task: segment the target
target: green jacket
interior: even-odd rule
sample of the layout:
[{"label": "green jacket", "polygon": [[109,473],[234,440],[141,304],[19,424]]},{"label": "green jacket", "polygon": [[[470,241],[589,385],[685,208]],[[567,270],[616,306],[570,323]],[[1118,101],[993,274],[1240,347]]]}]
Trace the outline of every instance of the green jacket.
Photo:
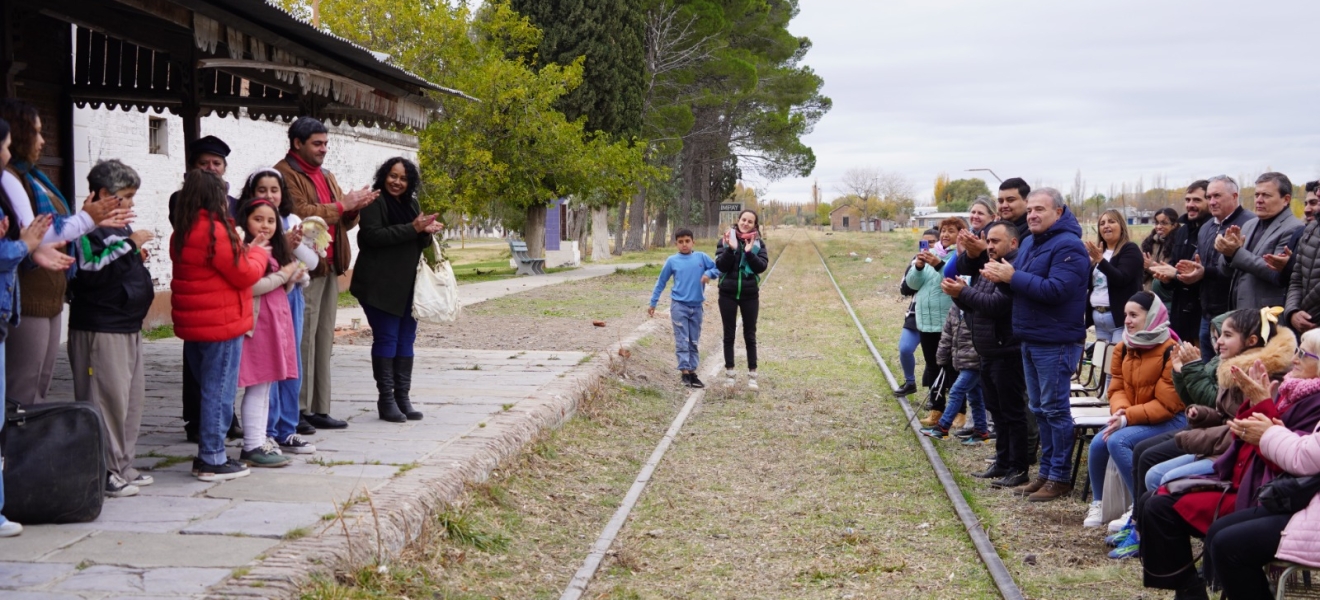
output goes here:
[{"label": "green jacket", "polygon": [[[943,292],[940,286],[943,277],[942,270],[931,266],[927,266],[921,269],[912,268],[906,273],[905,281],[909,287],[917,291],[915,298],[917,329],[923,333],[941,333],[952,303],[952,298]],[[952,252],[946,260],[955,260]]]},{"label": "green jacket", "polygon": [[[357,236],[359,252],[353,270],[350,293],[362,303],[399,317],[411,315],[414,287],[419,259],[424,248],[431,244],[431,235],[417,233],[411,223],[390,223],[385,203],[397,201],[383,193],[377,200],[360,211],[359,230]],[[414,209],[418,203],[413,199]]]},{"label": "green jacket", "polygon": [[1173,377],[1174,386],[1184,403],[1189,406],[1195,404],[1215,408],[1219,389],[1217,374],[1220,358],[1216,356],[1207,361],[1197,360],[1183,365],[1181,372],[1174,370]]}]

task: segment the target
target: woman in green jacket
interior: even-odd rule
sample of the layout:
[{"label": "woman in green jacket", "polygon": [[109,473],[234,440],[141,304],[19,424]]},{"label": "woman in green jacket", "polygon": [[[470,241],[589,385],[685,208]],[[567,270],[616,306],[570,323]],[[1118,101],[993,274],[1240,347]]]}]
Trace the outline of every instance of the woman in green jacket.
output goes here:
[{"label": "woman in green jacket", "polygon": [[358,237],[359,253],[354,268],[350,291],[360,302],[372,331],[372,368],[378,391],[378,411],[381,419],[392,422],[423,419],[422,413],[413,410],[409,396],[417,323],[411,314],[417,265],[423,250],[432,244],[432,235],[441,231],[444,225],[437,220],[437,214],[423,215],[417,197],[421,177],[415,164],[400,156],[386,161],[377,172],[373,188],[381,192],[379,199],[361,210]]},{"label": "woman in green jacket", "polygon": [[943,269],[946,263],[956,263],[957,254],[955,247],[958,233],[968,227],[961,218],[951,217],[941,222],[939,228],[939,242],[932,247],[921,251],[913,261],[913,267],[905,277],[906,284],[917,292],[915,298],[917,327],[920,334],[920,343],[925,363],[922,385],[931,389],[939,379],[940,371],[946,371],[939,387],[932,389],[928,408],[929,414],[920,422],[928,428],[939,420],[945,408],[945,397],[958,373],[951,368],[941,369],[937,364],[936,356],[943,326],[952,305],[952,298],[942,292]]}]

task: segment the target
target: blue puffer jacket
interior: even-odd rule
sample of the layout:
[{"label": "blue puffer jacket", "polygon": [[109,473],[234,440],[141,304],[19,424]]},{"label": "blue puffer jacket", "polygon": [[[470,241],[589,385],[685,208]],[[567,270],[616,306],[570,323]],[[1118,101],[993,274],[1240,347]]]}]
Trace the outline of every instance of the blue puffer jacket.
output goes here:
[{"label": "blue puffer jacket", "polygon": [[1036,344],[1083,343],[1086,338],[1085,315],[1090,264],[1088,253],[1080,238],[1082,230],[1074,215],[1066,208],[1058,220],[1044,233],[1031,235],[1023,241],[1014,264],[1015,271],[1008,286],[1014,297],[1012,324],[1014,332],[1022,342]]},{"label": "blue puffer jacket", "polygon": [[[910,268],[905,277],[906,284],[917,292],[915,299],[917,328],[920,333],[942,333],[945,320],[952,305],[952,298],[943,292],[940,286],[943,276],[942,270],[928,266],[922,269]],[[956,253],[950,253],[945,262],[955,262]]]},{"label": "blue puffer jacket", "polygon": [[[0,234],[0,323],[11,325],[17,325],[19,320],[19,310],[20,302],[19,293],[18,270],[28,254],[28,247],[24,242],[9,239]],[[10,227],[19,227],[16,218],[11,218],[9,223]],[[0,218],[5,217],[3,210],[0,210]],[[0,333],[0,342],[6,337]]]}]

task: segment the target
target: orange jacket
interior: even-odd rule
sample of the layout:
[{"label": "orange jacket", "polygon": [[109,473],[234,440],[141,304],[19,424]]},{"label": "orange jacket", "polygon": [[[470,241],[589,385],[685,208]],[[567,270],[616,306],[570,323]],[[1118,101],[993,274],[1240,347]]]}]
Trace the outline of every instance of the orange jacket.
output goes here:
[{"label": "orange jacket", "polygon": [[1171,352],[1176,352],[1175,342],[1171,339],[1158,346],[1147,350],[1128,349],[1124,342],[1115,347],[1111,363],[1111,380],[1108,390],[1111,415],[1123,408],[1129,425],[1148,425],[1162,423],[1183,412],[1184,404],[1172,383],[1172,362]]},{"label": "orange jacket", "polygon": [[[267,250],[250,246],[235,260],[226,229],[234,225],[227,219],[219,223],[212,223],[207,212],[203,210],[187,236],[182,252],[175,255],[172,235],[170,246],[173,264],[172,295],[172,315],[176,335],[185,341],[214,342],[229,340],[243,335],[253,327],[252,286],[265,274],[268,258]],[[206,258],[214,234],[214,257]]]}]

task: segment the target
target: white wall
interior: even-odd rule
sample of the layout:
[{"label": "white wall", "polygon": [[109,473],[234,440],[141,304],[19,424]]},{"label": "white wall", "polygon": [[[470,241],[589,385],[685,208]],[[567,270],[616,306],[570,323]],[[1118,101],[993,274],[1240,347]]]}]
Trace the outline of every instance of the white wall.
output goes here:
[{"label": "white wall", "polygon": [[[152,230],[157,236],[149,266],[157,290],[167,289],[171,278],[171,267],[166,248],[172,229],[168,221],[167,202],[169,195],[181,187],[185,167],[182,120],[166,112],[162,113],[83,108],[75,110],[75,173],[77,188],[71,201],[79,205],[88,194],[86,173],[97,160],[118,159],[137,170],[143,182],[136,197],[134,228]],[[370,185],[376,170],[386,159],[402,155],[416,162],[417,142],[415,136],[374,128],[336,127],[327,123],[330,130],[330,149],[324,167],[333,173],[341,187],[347,190]],[[288,147],[287,124],[232,116],[223,119],[215,115],[201,119],[201,135],[216,135],[231,147],[226,176],[232,195],[238,195],[248,174],[259,168],[271,166],[284,157]],[[166,118],[167,131],[167,154],[149,154],[148,133],[150,117]],[[349,234],[356,257],[356,234]]]}]

